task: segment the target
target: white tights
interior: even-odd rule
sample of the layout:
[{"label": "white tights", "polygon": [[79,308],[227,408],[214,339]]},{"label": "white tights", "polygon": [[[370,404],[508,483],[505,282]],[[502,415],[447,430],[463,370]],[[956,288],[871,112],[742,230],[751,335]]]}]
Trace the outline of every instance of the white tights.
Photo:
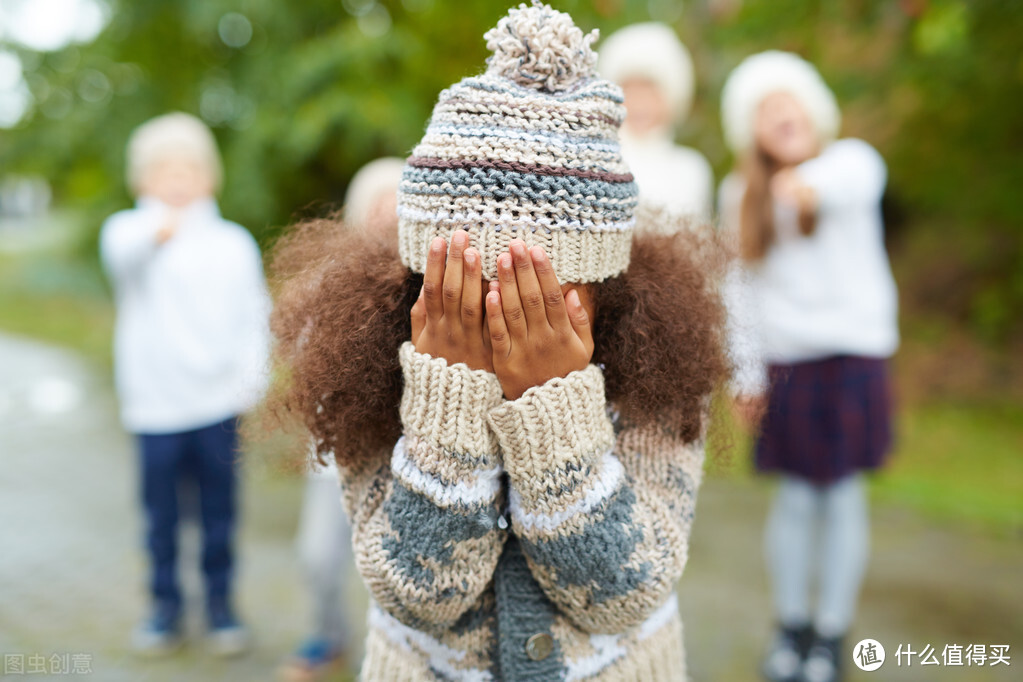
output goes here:
[{"label": "white tights", "polygon": [[[819,486],[794,476],[783,476],[772,506],[765,530],[765,553],[774,596],[776,614],[782,624],[793,626],[812,621],[818,633],[828,638],[843,635],[851,624],[869,552],[869,524],[866,498],[862,476],[854,473],[830,485]],[[816,609],[811,618],[810,585],[815,567],[818,591]]]}]

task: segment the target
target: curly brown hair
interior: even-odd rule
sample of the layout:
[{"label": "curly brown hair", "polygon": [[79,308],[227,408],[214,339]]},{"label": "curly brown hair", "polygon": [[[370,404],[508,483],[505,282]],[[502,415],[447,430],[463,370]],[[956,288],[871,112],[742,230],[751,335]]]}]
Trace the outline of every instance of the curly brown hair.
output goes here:
[{"label": "curly brown hair", "polygon": [[[411,336],[410,311],[421,289],[422,277],[402,265],[394,245],[362,231],[347,230],[336,216],[296,225],[273,249],[270,269],[276,302],[271,325],[276,338],[274,383],[265,404],[278,423],[300,422],[311,434],[319,458],[332,454],[343,465],[364,464],[387,453],[401,434],[399,406],[403,384],[397,349]],[[636,425],[666,422],[688,442],[701,437],[709,396],[728,368],[723,345],[724,315],[717,289],[724,259],[715,237],[705,229],[682,229],[670,235],[642,232],[634,238],[629,271],[593,286],[595,306],[593,362],[603,365],[607,395],[625,422]]]}]

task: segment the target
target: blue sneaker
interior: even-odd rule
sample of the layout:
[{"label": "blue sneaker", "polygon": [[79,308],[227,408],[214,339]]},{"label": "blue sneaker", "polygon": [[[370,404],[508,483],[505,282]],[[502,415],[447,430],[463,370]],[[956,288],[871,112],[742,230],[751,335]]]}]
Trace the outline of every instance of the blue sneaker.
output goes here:
[{"label": "blue sneaker", "polygon": [[250,640],[248,631],[236,618],[227,600],[214,600],[208,606],[208,632],[206,638],[207,646],[213,654],[224,657],[230,657],[237,656],[243,653],[249,648]]},{"label": "blue sneaker", "polygon": [[313,682],[323,679],[334,671],[345,665],[345,655],[342,649],[319,637],[315,637],[307,640],[301,645],[293,656],[279,668],[279,679],[283,682]]},{"label": "blue sneaker", "polygon": [[159,656],[171,654],[178,650],[184,642],[181,621],[181,610],[179,605],[167,602],[157,602],[154,606],[151,616],[133,631],[132,642],[133,648],[137,653],[148,656]]}]

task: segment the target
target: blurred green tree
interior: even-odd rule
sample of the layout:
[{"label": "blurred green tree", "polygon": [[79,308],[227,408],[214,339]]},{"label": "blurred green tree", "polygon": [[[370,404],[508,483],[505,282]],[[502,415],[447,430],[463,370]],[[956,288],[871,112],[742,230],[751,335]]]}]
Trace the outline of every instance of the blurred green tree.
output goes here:
[{"label": "blurred green tree", "polygon": [[[247,226],[264,241],[297,217],[337,206],[352,172],[375,156],[406,154],[420,136],[439,89],[482,68],[486,52],[482,35],[511,4],[413,0],[111,0],[112,20],[95,42],[41,55],[11,44],[21,57],[35,106],[17,127],[0,135],[0,169],[41,174],[51,179],[58,202],[80,208],[97,227],[102,216],[128,203],[123,177],[123,150],[130,130],[148,118],[173,109],[199,114],[215,129],[225,158],[224,213]],[[891,221],[898,257],[916,265],[901,284],[910,308],[944,315],[994,341],[1018,338],[1023,328],[1023,195],[1017,187],[1023,175],[1023,114],[1021,110],[1023,3],[1006,0],[701,0],[554,0],[555,6],[573,14],[580,26],[609,32],[627,23],[654,18],[674,24],[695,56],[699,86],[696,108],[679,135],[706,153],[721,175],[732,165],[719,136],[718,98],[726,73],[749,53],[770,48],[793,50],[815,62],[838,94],[845,116],[844,133],[863,137],[878,147],[889,161]]]}]

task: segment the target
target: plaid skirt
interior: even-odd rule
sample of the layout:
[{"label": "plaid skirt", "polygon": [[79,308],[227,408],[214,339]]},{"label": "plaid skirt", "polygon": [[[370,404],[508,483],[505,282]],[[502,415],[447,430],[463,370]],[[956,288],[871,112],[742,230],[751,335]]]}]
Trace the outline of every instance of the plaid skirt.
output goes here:
[{"label": "plaid skirt", "polygon": [[769,367],[770,386],[767,407],[755,448],[755,468],[761,472],[783,472],[799,476],[817,484],[828,484],[856,471],[876,469],[881,465],[892,444],[892,399],[886,359],[852,356],[838,356],[817,360]]}]

